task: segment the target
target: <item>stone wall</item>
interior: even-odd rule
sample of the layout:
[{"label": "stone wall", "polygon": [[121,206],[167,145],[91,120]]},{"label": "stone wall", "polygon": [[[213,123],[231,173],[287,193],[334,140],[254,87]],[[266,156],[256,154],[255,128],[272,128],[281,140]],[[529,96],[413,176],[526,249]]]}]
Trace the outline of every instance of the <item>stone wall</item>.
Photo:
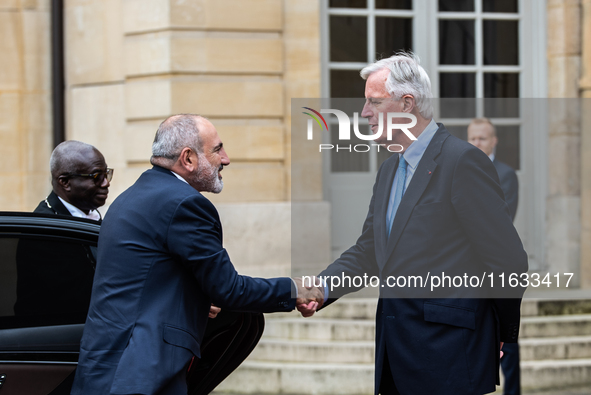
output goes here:
[{"label": "stone wall", "polygon": [[[553,109],[549,122],[548,146],[550,147],[548,165],[548,193],[546,203],[546,258],[549,271],[581,273],[580,217],[581,207],[581,158],[580,154],[581,134],[581,109],[573,105],[574,101],[561,101],[557,98],[579,98],[579,82],[581,66],[581,0],[547,0],[548,36],[547,56],[548,60],[548,96]],[[580,277],[574,275],[572,286],[580,286]],[[555,106],[564,106],[561,111]]]},{"label": "stone wall", "polygon": [[49,0],[0,0],[0,52],[1,56],[0,73],[0,210],[5,211],[31,210],[51,191],[48,166],[52,143],[51,100],[50,18]]}]

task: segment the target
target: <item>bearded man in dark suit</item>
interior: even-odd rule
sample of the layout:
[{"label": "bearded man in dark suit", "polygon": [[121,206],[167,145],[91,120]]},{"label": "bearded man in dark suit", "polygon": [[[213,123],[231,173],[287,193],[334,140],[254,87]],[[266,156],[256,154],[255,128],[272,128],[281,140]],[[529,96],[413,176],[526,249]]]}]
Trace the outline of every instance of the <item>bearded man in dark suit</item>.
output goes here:
[{"label": "bearded man in dark suit", "polygon": [[288,278],[265,279],[242,276],[237,273],[223,245],[222,228],[217,209],[201,192],[220,193],[223,187],[221,171],[231,163],[213,124],[202,116],[182,114],[170,117],[160,124],[153,144],[151,161],[153,168],[144,172],[136,182],[113,202],[101,226],[98,248],[98,259],[90,307],[81,344],[79,363],[72,391],[73,395],[132,394],[187,394],[187,371],[202,355],[202,345],[211,303],[223,309],[256,312],[291,311],[297,303],[312,308],[323,301],[321,291],[301,287],[301,281]]},{"label": "bearded man in dark suit", "polygon": [[[430,79],[415,55],[400,53],[392,57],[380,60],[364,68],[360,75],[366,80],[365,93],[366,100],[362,114],[368,121],[377,143],[396,153],[382,164],[378,172],[362,233],[356,243],[319,275],[327,281],[324,290],[327,305],[345,294],[359,289],[349,283],[338,286],[333,278],[377,276],[382,284],[376,315],[375,393],[412,395],[417,394],[470,395],[493,392],[498,381],[500,349],[504,342],[516,342],[518,336],[522,290],[507,295],[515,298],[509,299],[492,289],[482,298],[467,287],[445,290],[443,299],[431,295],[428,290],[391,287],[391,279],[422,275],[469,273],[473,274],[522,273],[527,271],[527,256],[515,229],[493,164],[481,150],[451,135],[442,124],[436,124],[433,119]],[[409,118],[416,121],[405,130],[395,129],[389,137],[384,129],[390,119],[392,124],[407,124]],[[310,313],[307,307],[297,307],[304,314]]]}]

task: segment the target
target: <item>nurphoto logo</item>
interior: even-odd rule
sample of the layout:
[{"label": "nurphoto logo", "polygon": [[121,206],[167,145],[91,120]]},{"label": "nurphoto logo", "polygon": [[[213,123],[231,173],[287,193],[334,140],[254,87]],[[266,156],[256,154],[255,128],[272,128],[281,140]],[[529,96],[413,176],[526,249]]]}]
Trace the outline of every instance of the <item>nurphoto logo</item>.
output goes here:
[{"label": "nurphoto logo", "polygon": [[[307,123],[307,140],[313,140],[313,134],[314,120],[319,125],[321,130],[328,130],[328,125],[325,118],[320,114],[332,114],[336,116],[338,121],[338,137],[339,141],[351,141],[351,122],[350,118],[345,112],[335,109],[321,109],[319,112],[309,107],[301,107],[311,112],[302,112],[311,117]],[[392,140],[392,136],[393,130],[399,129],[403,132],[412,140],[418,139],[408,130],[416,125],[417,119],[415,115],[409,113],[389,112],[386,115],[386,125],[387,141]],[[364,134],[359,131],[359,116],[357,112],[353,112],[353,132],[358,139],[365,141],[374,141],[380,137],[384,131],[384,117],[382,112],[378,117],[379,120],[378,129],[375,134]],[[368,152],[372,146],[377,146],[379,151],[380,144],[363,144],[349,145],[319,144],[319,151],[336,149],[336,151],[343,150],[359,152]],[[400,152],[395,147],[402,147],[398,144],[385,145],[389,152]],[[399,119],[401,118],[411,119],[409,123],[394,123],[394,119]]]}]

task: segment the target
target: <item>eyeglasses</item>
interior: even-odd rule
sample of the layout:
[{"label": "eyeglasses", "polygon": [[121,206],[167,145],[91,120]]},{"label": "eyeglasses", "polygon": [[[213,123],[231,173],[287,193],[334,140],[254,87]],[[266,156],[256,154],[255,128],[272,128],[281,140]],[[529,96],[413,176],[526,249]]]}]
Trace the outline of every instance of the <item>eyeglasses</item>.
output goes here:
[{"label": "eyeglasses", "polygon": [[103,182],[103,181],[106,176],[107,181],[109,182],[111,181],[113,176],[114,170],[113,168],[107,168],[107,170],[105,171],[100,171],[89,174],[67,174],[64,176],[71,177],[78,177],[91,178],[93,179],[95,183],[99,184]]}]

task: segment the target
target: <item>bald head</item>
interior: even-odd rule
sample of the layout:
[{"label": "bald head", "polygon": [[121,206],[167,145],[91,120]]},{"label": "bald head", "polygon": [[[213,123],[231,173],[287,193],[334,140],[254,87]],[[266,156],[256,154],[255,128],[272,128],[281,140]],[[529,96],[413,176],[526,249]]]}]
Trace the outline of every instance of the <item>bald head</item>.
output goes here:
[{"label": "bald head", "polygon": [[94,151],[99,152],[94,146],[86,143],[74,140],[70,140],[60,143],[53,151],[50,158],[50,170],[52,175],[52,179],[56,180],[60,175],[78,172],[78,168],[85,163],[87,159]]},{"label": "bald head", "polygon": [[[54,192],[63,199],[86,213],[105,204],[108,194],[110,183],[106,176],[107,166],[103,155],[94,146],[79,141],[69,140],[58,145],[51,154],[50,163],[50,169],[52,176],[52,184]],[[91,178],[90,174],[101,173],[95,178]]]}]

